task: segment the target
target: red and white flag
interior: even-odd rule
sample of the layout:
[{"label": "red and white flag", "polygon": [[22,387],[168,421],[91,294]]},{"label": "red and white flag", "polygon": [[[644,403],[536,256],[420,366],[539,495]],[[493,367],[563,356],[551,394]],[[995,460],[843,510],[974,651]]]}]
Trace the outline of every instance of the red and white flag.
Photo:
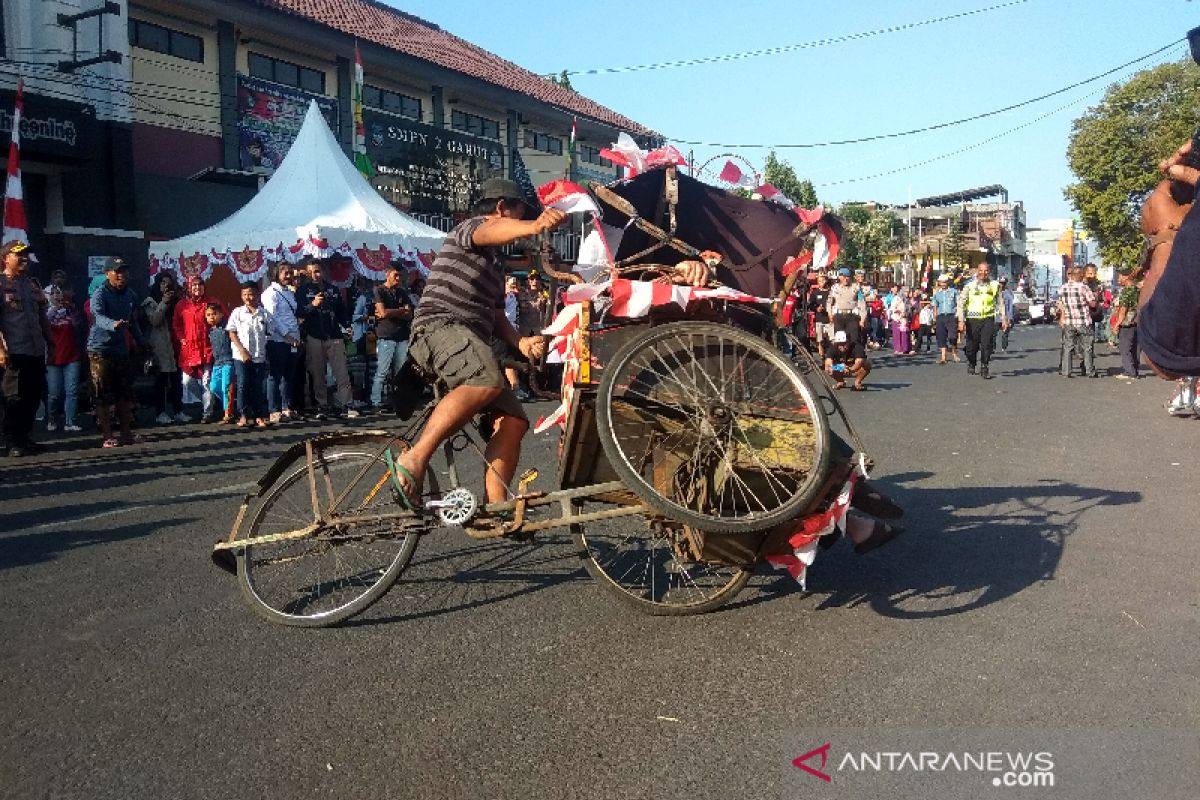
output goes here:
[{"label": "red and white flag", "polygon": [[23,199],[23,192],[19,153],[19,138],[20,124],[23,113],[23,82],[18,81],[15,109],[12,124],[11,140],[7,163],[7,175],[3,214],[3,242],[15,240],[29,244],[28,226]]},{"label": "red and white flag", "polygon": [[727,161],[719,176],[720,180],[733,185],[748,189],[753,189],[757,183],[756,176],[743,173],[739,167],[730,160]]},{"label": "red and white flag", "polygon": [[599,209],[592,197],[579,184],[565,180],[555,180],[542,186],[537,189],[538,198],[544,207],[557,209],[567,213],[599,213]]},{"label": "red and white flag", "polygon": [[776,187],[768,183],[755,188],[754,193],[763,199],[776,203],[788,209],[794,209],[796,204]]}]

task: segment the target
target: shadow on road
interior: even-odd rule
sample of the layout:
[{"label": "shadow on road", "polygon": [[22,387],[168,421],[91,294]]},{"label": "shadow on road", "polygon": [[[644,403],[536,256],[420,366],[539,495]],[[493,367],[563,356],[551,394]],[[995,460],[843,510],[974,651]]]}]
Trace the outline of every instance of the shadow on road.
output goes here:
[{"label": "shadow on road", "polygon": [[382,617],[354,619],[342,624],[346,627],[392,623],[459,612],[516,598],[568,582],[590,580],[581,566],[573,546],[564,539],[550,540],[528,544],[500,541],[480,543],[467,539],[463,533],[447,530],[424,537],[408,569],[375,608],[391,612]]},{"label": "shadow on road", "polygon": [[908,532],[890,545],[860,559],[842,544],[815,562],[808,586],[815,596],[823,596],[818,609],[854,606],[865,603],[884,616],[913,619],[934,618],[972,611],[1008,597],[1042,581],[1052,580],[1069,537],[1076,532],[1083,516],[1094,508],[1141,502],[1141,493],[1046,481],[1026,486],[1004,486],[949,489],[925,489],[911,485],[930,473],[908,473],[878,482],[882,490],[896,498],[907,511],[903,524]]},{"label": "shadow on road", "polygon": [[[151,521],[101,530],[89,528],[75,529],[59,526],[0,538],[0,570],[29,566],[54,559],[69,551],[90,546],[115,543],[143,537],[162,532],[165,526],[161,521]],[[171,519],[170,526],[183,526],[196,521],[195,517],[178,516]]]}]

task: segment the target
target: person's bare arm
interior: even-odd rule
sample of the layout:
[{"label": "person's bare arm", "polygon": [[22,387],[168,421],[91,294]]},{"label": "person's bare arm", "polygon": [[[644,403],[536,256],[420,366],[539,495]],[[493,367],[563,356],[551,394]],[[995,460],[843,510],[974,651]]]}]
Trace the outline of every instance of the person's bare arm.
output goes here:
[{"label": "person's bare arm", "polygon": [[535,360],[542,357],[545,352],[545,342],[544,337],[540,336],[521,337],[519,333],[508,320],[503,309],[496,309],[495,314],[495,325],[494,332],[500,339],[517,348],[522,355],[531,360]]},{"label": "person's bare arm", "polygon": [[477,228],[472,235],[472,243],[479,247],[497,247],[510,244],[520,239],[538,235],[557,227],[565,220],[567,215],[558,209],[546,208],[536,220],[531,221],[517,220],[504,217],[491,217]]}]

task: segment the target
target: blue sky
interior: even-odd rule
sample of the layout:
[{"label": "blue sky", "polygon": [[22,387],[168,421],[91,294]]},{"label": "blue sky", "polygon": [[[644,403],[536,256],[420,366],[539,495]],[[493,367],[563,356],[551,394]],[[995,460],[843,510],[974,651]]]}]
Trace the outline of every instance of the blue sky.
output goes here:
[{"label": "blue sky", "polygon": [[889,203],[998,183],[1025,204],[1028,222],[1073,214],[1061,191],[1072,179],[1064,157],[1072,121],[1101,99],[1105,87],[1146,67],[1185,56],[1184,34],[1200,22],[1200,0],[855,0],[848,2],[707,2],[505,4],[438,0],[389,0],[394,5],[538,73],[620,67],[740,53],[850,36],[997,6],[1003,7],[946,21],[777,54],[691,66],[571,77],[576,90],[676,140],[707,143],[677,145],[698,163],[729,150],[761,166],[769,150],[759,147],[722,148],[706,145],[817,143],[896,132],[971,116],[1025,101],[1092,77],[1180,40],[1181,44],[1135,66],[1035,104],[943,130],[853,145],[776,150],[815,185],[822,201],[873,200]]}]

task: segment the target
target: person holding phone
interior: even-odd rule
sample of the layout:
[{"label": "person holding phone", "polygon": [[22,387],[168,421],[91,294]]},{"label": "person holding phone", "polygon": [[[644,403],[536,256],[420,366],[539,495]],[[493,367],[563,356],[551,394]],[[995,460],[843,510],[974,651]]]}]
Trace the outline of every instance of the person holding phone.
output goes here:
[{"label": "person holding phone", "polygon": [[348,335],[350,324],[350,311],[342,299],[340,291],[327,280],[327,265],[313,257],[306,266],[310,281],[297,291],[297,314],[304,322],[306,364],[317,408],[317,419],[324,419],[335,412],[330,404],[328,386],[326,380],[326,367],[332,372],[336,386],[338,409],[349,418],[356,418],[360,414],[352,406],[352,390],[347,366],[344,336]]}]

